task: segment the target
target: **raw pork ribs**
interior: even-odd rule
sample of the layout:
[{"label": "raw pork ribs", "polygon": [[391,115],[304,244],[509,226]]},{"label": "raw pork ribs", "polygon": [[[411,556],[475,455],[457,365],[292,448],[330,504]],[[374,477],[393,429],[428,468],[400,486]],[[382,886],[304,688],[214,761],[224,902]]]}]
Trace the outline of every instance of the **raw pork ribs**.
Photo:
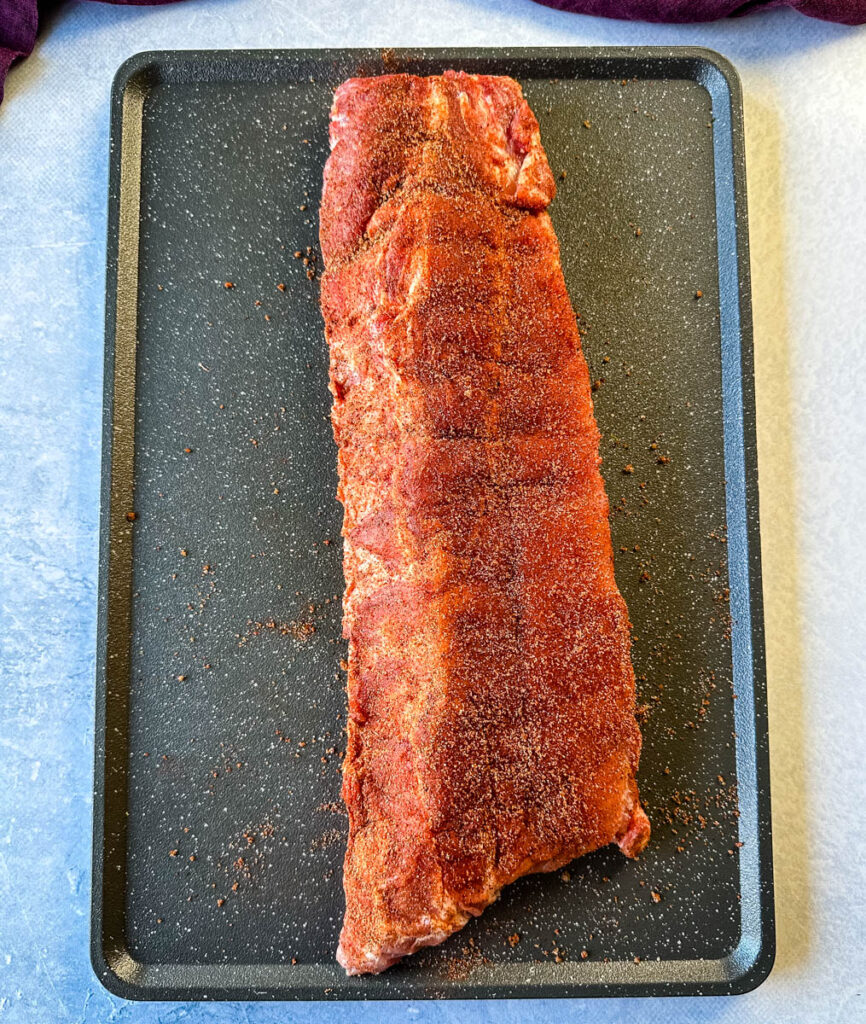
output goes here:
[{"label": "raw pork ribs", "polygon": [[496,899],[503,886],[529,872],[549,871],[612,841],[634,857],[650,838],[635,782],[641,739],[634,715],[635,687],[627,610],[615,583],[608,517],[588,373],[561,268],[557,240],[546,208],[556,192],[536,121],[515,80],[451,72],[431,78],[396,75],[346,81],[336,92],[331,119],[332,152],[325,169],[320,234],[325,265],[321,301],[329,345],[334,434],[339,448],[340,498],[344,505],[344,632],[349,641],[349,721],[342,787],[351,825],[344,871],[346,910],[337,958],[350,974],[381,971],[405,955],[443,940]]}]

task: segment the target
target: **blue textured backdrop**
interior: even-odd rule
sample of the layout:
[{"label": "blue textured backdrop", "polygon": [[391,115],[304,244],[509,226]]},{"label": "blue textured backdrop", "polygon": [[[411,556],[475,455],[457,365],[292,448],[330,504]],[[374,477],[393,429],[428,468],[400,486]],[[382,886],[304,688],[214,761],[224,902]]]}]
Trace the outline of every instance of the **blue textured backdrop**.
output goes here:
[{"label": "blue textured backdrop", "polygon": [[[865,1021],[866,934],[862,757],[865,563],[857,516],[866,498],[858,456],[866,442],[866,331],[860,305],[866,256],[866,83],[866,34],[783,13],[706,27],[628,25],[566,15],[519,0],[390,0],[194,0],[177,6],[146,10],[70,4],[49,24],[32,59],[12,71],[0,117],[0,819],[0,1022],[271,1022],[353,1020],[520,1021]],[[129,1004],[107,995],[90,972],[88,936],[94,645],[109,88],[115,67],[137,49],[178,47],[393,45],[507,45],[699,43],[721,50],[738,65],[745,87],[755,311],[761,494],[767,613],[779,938],[777,969],[756,993],[733,999],[481,1004],[270,1005]]]}]

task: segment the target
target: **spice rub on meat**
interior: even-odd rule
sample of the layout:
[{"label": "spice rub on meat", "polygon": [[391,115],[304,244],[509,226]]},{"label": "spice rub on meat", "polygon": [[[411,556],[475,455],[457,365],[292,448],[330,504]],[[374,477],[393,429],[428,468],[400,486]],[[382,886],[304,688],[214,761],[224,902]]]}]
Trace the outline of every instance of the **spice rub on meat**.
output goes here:
[{"label": "spice rub on meat", "polygon": [[629,857],[641,852],[650,835],[635,783],[641,741],[634,715],[635,687],[627,610],[615,583],[608,517],[588,373],[561,268],[557,240],[546,210],[556,191],[535,120],[515,80],[449,72],[430,78],[396,75],[346,81],[336,92],[331,117],[331,154],[325,170],[320,232],[325,268],[320,297],[330,351],[330,375],[344,517],[344,631],[348,641],[348,741],[342,780],[351,825],[344,870],[346,912],[337,957],[350,974],[381,971],[410,952],[442,941],[496,899],[503,886],[529,872],[554,870],[584,853],[616,841]]}]

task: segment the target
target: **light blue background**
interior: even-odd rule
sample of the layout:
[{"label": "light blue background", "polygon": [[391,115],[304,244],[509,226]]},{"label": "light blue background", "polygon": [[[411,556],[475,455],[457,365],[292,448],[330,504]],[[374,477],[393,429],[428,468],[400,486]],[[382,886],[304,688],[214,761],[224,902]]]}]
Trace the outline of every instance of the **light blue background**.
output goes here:
[{"label": "light blue background", "polygon": [[[866,1022],[866,901],[863,757],[866,659],[863,454],[866,447],[866,78],[866,31],[825,25],[786,11],[704,27],[632,25],[566,15],[520,0],[192,0],[173,6],[142,10],[72,2],[50,21],[32,58],[12,71],[0,115],[0,839],[0,1023],[211,1022],[379,1021],[808,1022]],[[109,90],[114,70],[131,53],[150,48],[653,43],[708,45],[728,55],[741,71],[745,93],[755,317],[761,503],[768,645],[779,949],[775,971],[757,992],[736,998],[465,1004],[130,1004],[109,996],[96,982],[88,962],[91,776]]]}]

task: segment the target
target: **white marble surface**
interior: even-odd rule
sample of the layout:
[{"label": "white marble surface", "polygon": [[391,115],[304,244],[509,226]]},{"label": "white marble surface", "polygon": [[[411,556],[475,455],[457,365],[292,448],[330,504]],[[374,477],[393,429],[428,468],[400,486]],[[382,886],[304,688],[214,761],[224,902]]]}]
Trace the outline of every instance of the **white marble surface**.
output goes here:
[{"label": "white marble surface", "polygon": [[[327,1021],[336,1019],[483,1022],[520,1020],[817,1022],[866,1022],[866,899],[863,759],[866,655],[866,561],[860,521],[866,502],[861,456],[866,444],[866,78],[866,31],[827,25],[785,11],[706,27],[632,25],[566,15],[521,0],[192,0],[176,5],[144,10],[71,3],[52,19],[31,59],[12,70],[0,116],[0,909],[0,1022],[204,1021]],[[761,503],[769,674],[779,957],[770,979],[753,994],[731,999],[479,1004],[391,1004],[349,1009],[331,1005],[139,1005],[113,999],[97,985],[87,962],[93,665],[109,88],[114,70],[129,54],[150,48],[654,43],[706,45],[725,53],[741,71],[745,94],[755,325]]]}]

